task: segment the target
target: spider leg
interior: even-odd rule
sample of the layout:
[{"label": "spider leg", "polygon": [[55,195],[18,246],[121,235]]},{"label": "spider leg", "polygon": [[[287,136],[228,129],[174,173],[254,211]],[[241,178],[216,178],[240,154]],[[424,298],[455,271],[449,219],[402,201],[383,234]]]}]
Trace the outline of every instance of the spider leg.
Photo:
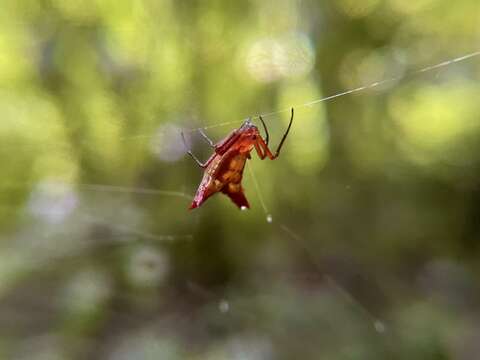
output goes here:
[{"label": "spider leg", "polygon": [[208,165],[206,163],[202,163],[192,152],[188,147],[186,143],[185,137],[183,132],[182,130],[181,134],[184,146],[187,153],[187,154],[191,156],[193,160],[197,163],[199,167],[204,168]]},{"label": "spider leg", "polygon": [[259,118],[262,124],[266,134],[265,141],[265,142],[268,146],[269,140],[269,135],[268,130],[264,121],[261,115],[259,115]]},{"label": "spider leg", "polygon": [[213,148],[215,147],[215,145],[211,139],[206,135],[202,129],[198,129],[198,131],[202,136],[207,143]]},{"label": "spider leg", "polygon": [[289,132],[293,121],[294,115],[294,109],[292,106],[291,111],[291,118],[288,127],[279,144],[275,153],[275,157],[277,157],[279,154],[285,140]]},{"label": "spider leg", "polygon": [[262,141],[264,140],[259,140],[253,143],[256,151],[258,155],[261,160],[264,160],[267,155],[267,151],[265,149],[266,144]]},{"label": "spider leg", "polygon": [[254,146],[260,159],[262,160],[266,158],[267,157],[272,160],[273,160],[279,156],[280,151],[287,136],[291,127],[293,119],[293,107],[292,110],[292,115],[287,129],[280,142],[275,154],[272,154],[271,150],[269,148],[267,143],[263,139],[259,138],[255,141]]}]

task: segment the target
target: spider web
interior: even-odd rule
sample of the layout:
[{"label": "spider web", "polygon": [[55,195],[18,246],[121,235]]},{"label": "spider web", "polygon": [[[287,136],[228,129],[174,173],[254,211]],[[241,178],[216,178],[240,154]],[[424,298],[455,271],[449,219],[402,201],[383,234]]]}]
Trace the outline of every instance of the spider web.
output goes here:
[{"label": "spider web", "polygon": [[[74,211],[75,218],[81,222],[95,228],[108,230],[111,245],[123,245],[138,241],[147,244],[151,241],[155,244],[173,244],[178,242],[195,240],[194,231],[188,231],[184,234],[159,234],[141,230],[144,226],[135,226],[119,223],[115,217],[103,218],[98,214],[95,207],[88,206],[85,210],[81,206]],[[471,53],[450,59],[412,72],[402,77],[393,77],[377,81],[321,98],[294,105],[294,109],[308,108],[321,103],[357,93],[368,91],[384,84],[410,78],[480,56],[480,51]],[[115,194],[115,196],[130,195],[135,195],[147,197],[178,199],[182,205],[185,201],[190,201],[193,195],[182,191],[151,188],[121,186],[117,185],[81,183],[76,185],[84,191],[103,194]],[[247,168],[253,186],[256,192],[258,201],[264,213],[266,221],[276,227],[295,243],[297,247],[301,247],[315,268],[324,269],[321,259],[317,259],[307,240],[280,220],[275,220],[274,216],[262,194],[262,188],[249,162]],[[324,282],[331,288],[332,292],[346,303],[351,304],[378,333],[382,334],[389,329],[384,320],[380,319],[363,305],[331,275],[326,271],[322,271]],[[33,267],[51,266],[55,262],[64,263],[68,261],[75,261],[80,258],[83,251],[87,251],[88,247],[85,243],[80,248],[76,246],[65,246],[58,252],[54,252],[46,256],[39,253],[37,259],[30,259]],[[233,309],[229,299],[222,297],[193,281],[188,284],[189,290],[195,295],[218,303],[218,311],[225,314],[233,311],[241,315],[242,311],[238,309]],[[192,132],[239,124],[241,121],[235,121],[223,122],[192,129],[186,129]],[[290,107],[262,114],[264,118],[272,117],[290,111]],[[122,322],[136,324],[135,316],[122,315]],[[126,136],[123,140],[151,138],[155,135],[149,135]],[[146,251],[146,262],[151,261],[159,267],[163,260],[155,257],[149,259]],[[53,212],[44,216],[55,218],[55,210]],[[296,126],[301,126],[301,116],[298,116],[295,121],[300,123]],[[187,214],[194,218],[203,210],[201,209],[195,214]],[[73,240],[79,241],[76,235]],[[48,297],[44,299],[38,301],[47,301]],[[44,188],[40,193],[46,193]],[[107,244],[102,240],[103,245]],[[100,214],[106,212],[102,210]]]},{"label": "spider web", "polygon": [[[402,76],[393,77],[377,81],[331,95],[291,106],[295,109],[299,109],[311,107],[321,103],[357,93],[365,92],[389,83],[401,81],[429,72],[480,56],[480,50],[416,70]],[[137,237],[146,240],[152,240],[156,242],[169,242],[195,239],[192,233],[181,235],[160,235],[141,231],[127,225],[111,225],[112,220],[101,219],[81,210],[81,217],[88,223],[106,226],[112,230],[117,231],[121,234]],[[76,184],[87,191],[126,194],[134,194],[165,197],[172,197],[191,201],[193,194],[172,190],[163,190],[151,188],[132,187],[98,184]],[[327,273],[324,276],[326,281],[340,296],[360,310],[379,333],[385,332],[385,324],[362,305],[345,289]],[[265,215],[265,220],[269,223],[273,223],[273,216],[262,194],[261,188],[249,161],[247,164],[248,174],[251,178],[260,205]],[[307,254],[311,256],[307,241],[300,235],[280,221],[277,226],[290,238],[300,244]],[[238,121],[223,122],[192,129],[183,129],[187,131],[192,132],[226,126],[237,125],[246,120],[246,118]],[[266,118],[285,113],[289,113],[291,108],[287,108],[266,113],[252,117],[252,119]],[[222,298],[219,302],[219,311],[224,312],[229,311],[229,302]],[[154,135],[136,135],[131,137],[127,137],[122,140],[152,138]],[[207,291],[196,284],[192,284],[195,293]],[[318,264],[318,260],[312,257],[312,264],[321,268]],[[208,297],[213,297],[213,294],[208,294]]]},{"label": "spider web", "polygon": [[[406,80],[424,73],[430,72],[461,62],[480,56],[480,51],[476,51],[446,60],[436,64],[427,66],[404,75],[383,79],[367,84],[317,99],[294,105],[288,108],[269,112],[236,121],[223,122],[192,129],[183,129],[183,131],[196,132],[209,129],[234,125],[238,125],[249,119],[255,120],[261,117],[266,118],[285,113],[289,113],[292,108],[297,109],[308,108],[321,103],[357,93],[368,91],[386,84]],[[91,191],[122,193],[131,193],[149,195],[171,196],[181,198],[190,199],[194,196],[180,191],[143,188],[136,187],[134,188],[122,186],[95,184],[79,184],[81,187]],[[265,214],[265,218],[268,223],[272,222],[273,218],[264,199],[257,179],[249,163],[247,165],[249,175],[251,176],[261,206]],[[136,135],[124,138],[121,140],[138,139],[149,139],[154,136],[150,134],[144,135]]]},{"label": "spider web", "polygon": [[[141,182],[142,186],[125,186],[108,183],[76,183],[69,187],[60,182],[24,183],[14,182],[10,188],[32,187],[28,202],[27,216],[34,216],[33,224],[15,236],[16,244],[9,244],[4,268],[12,272],[20,268],[27,277],[39,269],[46,269],[45,273],[58,271],[59,267],[75,274],[58,297],[75,309],[74,314],[90,314],[89,301],[101,308],[110,300],[114,304],[111,310],[123,328],[137,326],[142,323],[137,313],[127,311],[140,302],[148,315],[148,309],[155,308],[150,299],[159,296],[153,285],[163,281],[168,277],[172,260],[182,264],[182,258],[170,259],[163,247],[175,254],[178,248],[189,247],[198,252],[212,250],[201,234],[208,209],[201,208],[194,213],[186,213],[186,205],[192,197],[194,183],[200,179],[200,174],[192,181],[191,164],[185,161],[185,167],[178,163],[171,167],[165,166],[166,172],[184,172],[184,185],[173,183],[158,189],[146,180]],[[312,270],[305,276],[320,277],[311,282],[326,284],[321,288],[323,301],[339,302],[339,306],[352,307],[361,320],[353,322],[361,328],[365,323],[379,335],[391,334],[387,319],[383,319],[382,312],[358,299],[349,281],[347,286],[343,285],[342,274],[332,271],[339,264],[326,264],[320,248],[312,245],[311,240],[301,235],[305,230],[302,226],[293,228],[285,218],[276,216],[276,209],[269,204],[265,191],[270,191],[255,173],[262,170],[259,162],[254,162],[254,170],[248,162],[246,186],[256,191],[258,202],[254,203],[255,211],[242,213],[226,210],[230,204],[224,199],[210,199],[209,203],[213,201],[228,203],[222,210],[228,215],[212,223],[232,223],[231,216],[243,219],[258,218],[258,211],[262,211],[268,227],[263,232],[264,237],[288,239],[287,246],[281,241],[276,245],[303,252],[299,259],[308,259]],[[221,329],[228,333],[235,334],[235,317],[249,319],[252,303],[262,303],[257,297],[265,297],[274,306],[281,308],[284,304],[277,297],[284,289],[274,289],[273,295],[260,290],[266,279],[262,278],[255,294],[235,293],[209,284],[201,278],[187,278],[185,288],[179,291],[207,303],[206,308],[222,317],[218,322]],[[291,105],[296,109],[307,109],[328,101],[369,91],[390,83],[395,84],[459,64],[480,56],[479,50],[415,70],[405,75],[388,77],[330,95]],[[1,306],[2,312],[41,312],[29,308],[29,301],[15,302],[24,294],[35,293],[39,309],[52,298],[28,282],[29,289],[21,289],[7,273],[1,273],[5,280],[0,291],[5,294],[14,293]],[[227,344],[235,354],[245,354],[249,347],[258,351],[257,358],[268,358],[268,354],[274,353],[267,341],[257,334],[246,331]],[[126,290],[116,292],[113,301],[110,296],[116,286],[122,288],[123,284],[112,284],[112,275],[100,266],[103,261],[118,261],[122,256],[127,257],[126,282],[138,286],[139,294]],[[167,334],[167,340],[158,345],[163,349],[175,348],[169,332],[163,330],[177,321],[182,329],[186,328],[191,319],[177,310],[167,320],[160,333]],[[177,224],[170,226],[166,234],[138,209],[145,205],[160,218],[176,219]],[[121,340],[113,341],[118,354],[112,358],[121,358],[120,352],[131,353],[128,333],[118,330],[111,337]],[[158,136],[171,135],[180,128],[161,128],[159,133],[120,137],[126,143],[138,139],[154,139]],[[192,136],[200,129],[207,130],[229,126],[236,127],[242,120],[210,124],[188,129]],[[158,333],[151,324],[140,337],[147,347],[159,342],[150,335]],[[276,119],[282,114],[291,111],[289,107],[261,114],[265,118]],[[53,338],[47,337],[31,337],[30,343],[50,344]],[[180,267],[174,278],[184,281],[183,274],[191,275],[192,271]],[[47,308],[47,313],[56,313],[63,304],[54,304]],[[294,128],[302,125],[302,115],[299,111],[294,121]],[[99,146],[80,142],[86,149],[95,152]],[[273,269],[279,270],[278,264],[266,255],[260,258],[270,261]],[[66,144],[50,142],[52,152]],[[192,299],[187,299],[181,306],[190,310]],[[305,313],[315,307],[316,303],[306,303]],[[168,203],[167,209],[156,207],[155,202]],[[214,242],[212,247],[223,247],[218,239],[208,239]],[[74,196],[76,189],[85,194],[80,200]],[[48,242],[48,246],[35,244],[35,239]],[[323,314],[332,324],[338,320]],[[321,303],[327,308],[337,308],[329,303]],[[88,270],[74,273],[77,266]],[[241,247],[223,251],[245,251]],[[194,338],[198,335],[186,334],[186,338]],[[286,148],[295,145],[287,140]],[[162,317],[158,316],[154,320],[162,323]],[[274,331],[272,324],[265,332]],[[338,310],[335,314],[350,314]],[[251,189],[248,196],[255,197]],[[132,348],[140,346],[134,341]],[[278,161],[270,166],[280,166]],[[354,314],[346,319],[356,319]],[[284,280],[292,280],[286,274]],[[236,241],[245,240],[237,236]],[[208,265],[201,262],[198,267]]]}]

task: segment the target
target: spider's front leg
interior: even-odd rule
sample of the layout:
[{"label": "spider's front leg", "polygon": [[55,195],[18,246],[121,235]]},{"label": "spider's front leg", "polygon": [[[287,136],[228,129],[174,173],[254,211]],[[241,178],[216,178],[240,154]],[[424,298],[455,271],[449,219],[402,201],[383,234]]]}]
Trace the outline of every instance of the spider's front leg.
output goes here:
[{"label": "spider's front leg", "polygon": [[267,156],[272,160],[273,160],[277,157],[273,155],[268,147],[268,146],[262,138],[256,138],[258,139],[254,142],[254,146],[256,151],[258,155],[261,160],[265,159]]},{"label": "spider's front leg", "polygon": [[260,117],[261,120],[266,132],[266,142],[261,138],[257,138],[255,142],[254,141],[254,146],[257,152],[259,157],[263,160],[268,156],[272,160],[278,157],[281,149],[283,145],[290,130],[293,120],[294,114],[294,110],[292,107],[291,112],[291,118],[288,126],[286,131],[283,136],[274,154],[271,151],[268,146],[268,131],[262,118]]},{"label": "spider's front leg", "polygon": [[187,145],[183,131],[182,130],[181,135],[185,149],[188,155],[196,162],[198,166],[202,168],[206,168],[208,166],[209,162],[209,161],[202,163],[193,153],[188,147]]},{"label": "spider's front leg", "polygon": [[198,129],[198,131],[206,142],[211,146],[209,147],[215,148],[215,145],[213,141],[208,137],[202,129]]}]

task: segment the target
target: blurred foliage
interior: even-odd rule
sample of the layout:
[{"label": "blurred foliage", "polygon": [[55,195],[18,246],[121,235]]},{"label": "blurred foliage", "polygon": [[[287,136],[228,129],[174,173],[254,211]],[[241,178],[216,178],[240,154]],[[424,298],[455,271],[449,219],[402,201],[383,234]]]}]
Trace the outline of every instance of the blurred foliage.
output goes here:
[{"label": "blurred foliage", "polygon": [[[394,0],[278,1],[66,0],[3,0],[0,15],[0,157],[3,175],[0,180],[0,358],[11,359],[471,359],[478,357],[480,201],[480,60],[474,58],[410,76],[413,71],[479,50],[480,38],[480,3],[475,0]],[[248,116],[284,109],[384,79],[393,80],[372,89],[297,109],[292,130],[278,161],[250,161],[266,206],[265,212],[247,170],[243,183],[253,208],[240,213],[224,195],[217,195],[192,213],[185,210],[202,174],[186,154],[179,135],[183,127],[196,154],[205,159],[210,149],[193,129],[204,126],[209,136],[218,141]],[[288,111],[266,117],[274,145],[288,122]]]}]

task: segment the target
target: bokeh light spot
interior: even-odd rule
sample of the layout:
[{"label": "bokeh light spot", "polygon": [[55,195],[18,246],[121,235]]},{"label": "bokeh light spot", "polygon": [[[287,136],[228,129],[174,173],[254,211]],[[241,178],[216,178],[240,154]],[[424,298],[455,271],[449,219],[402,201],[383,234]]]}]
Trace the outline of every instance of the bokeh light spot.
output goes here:
[{"label": "bokeh light spot", "polygon": [[133,249],[128,262],[127,269],[127,275],[132,285],[143,287],[151,287],[160,283],[167,276],[169,269],[169,263],[168,259],[164,253],[153,247],[149,246],[140,246],[140,247]]},{"label": "bokeh light spot", "polygon": [[314,49],[313,45],[308,37],[301,33],[292,33],[282,37],[274,37],[259,39],[253,43],[247,51],[246,62],[246,67],[249,74],[256,80],[260,82],[271,82],[282,78],[299,77],[306,75],[312,70],[314,63]]},{"label": "bokeh light spot", "polygon": [[73,189],[70,184],[51,180],[47,180],[37,184],[31,194],[28,203],[28,208],[33,215],[51,224],[58,224],[65,220],[72,212],[76,207],[78,203],[78,198],[76,193]]},{"label": "bokeh light spot", "polygon": [[111,285],[109,277],[103,271],[92,269],[85,269],[74,275],[66,289],[64,299],[64,303],[69,312],[82,313],[92,311],[103,304],[107,299],[110,293]]},{"label": "bokeh light spot", "polygon": [[[182,129],[179,127],[171,123],[167,123],[160,126],[157,130],[150,143],[150,149],[160,160],[168,162],[173,162],[178,160],[184,156],[186,151],[181,135]],[[187,143],[190,139],[186,136]]]},{"label": "bokeh light spot", "polygon": [[480,131],[480,123],[476,120],[479,109],[477,99],[479,89],[476,84],[460,83],[454,84],[450,83],[444,85],[428,86],[401,92],[392,97],[389,103],[389,111],[397,126],[401,129],[400,144],[406,155],[412,160],[420,164],[434,163],[440,161],[446,161],[452,164],[461,165],[469,165],[477,153],[473,142],[468,141],[469,137]]}]

